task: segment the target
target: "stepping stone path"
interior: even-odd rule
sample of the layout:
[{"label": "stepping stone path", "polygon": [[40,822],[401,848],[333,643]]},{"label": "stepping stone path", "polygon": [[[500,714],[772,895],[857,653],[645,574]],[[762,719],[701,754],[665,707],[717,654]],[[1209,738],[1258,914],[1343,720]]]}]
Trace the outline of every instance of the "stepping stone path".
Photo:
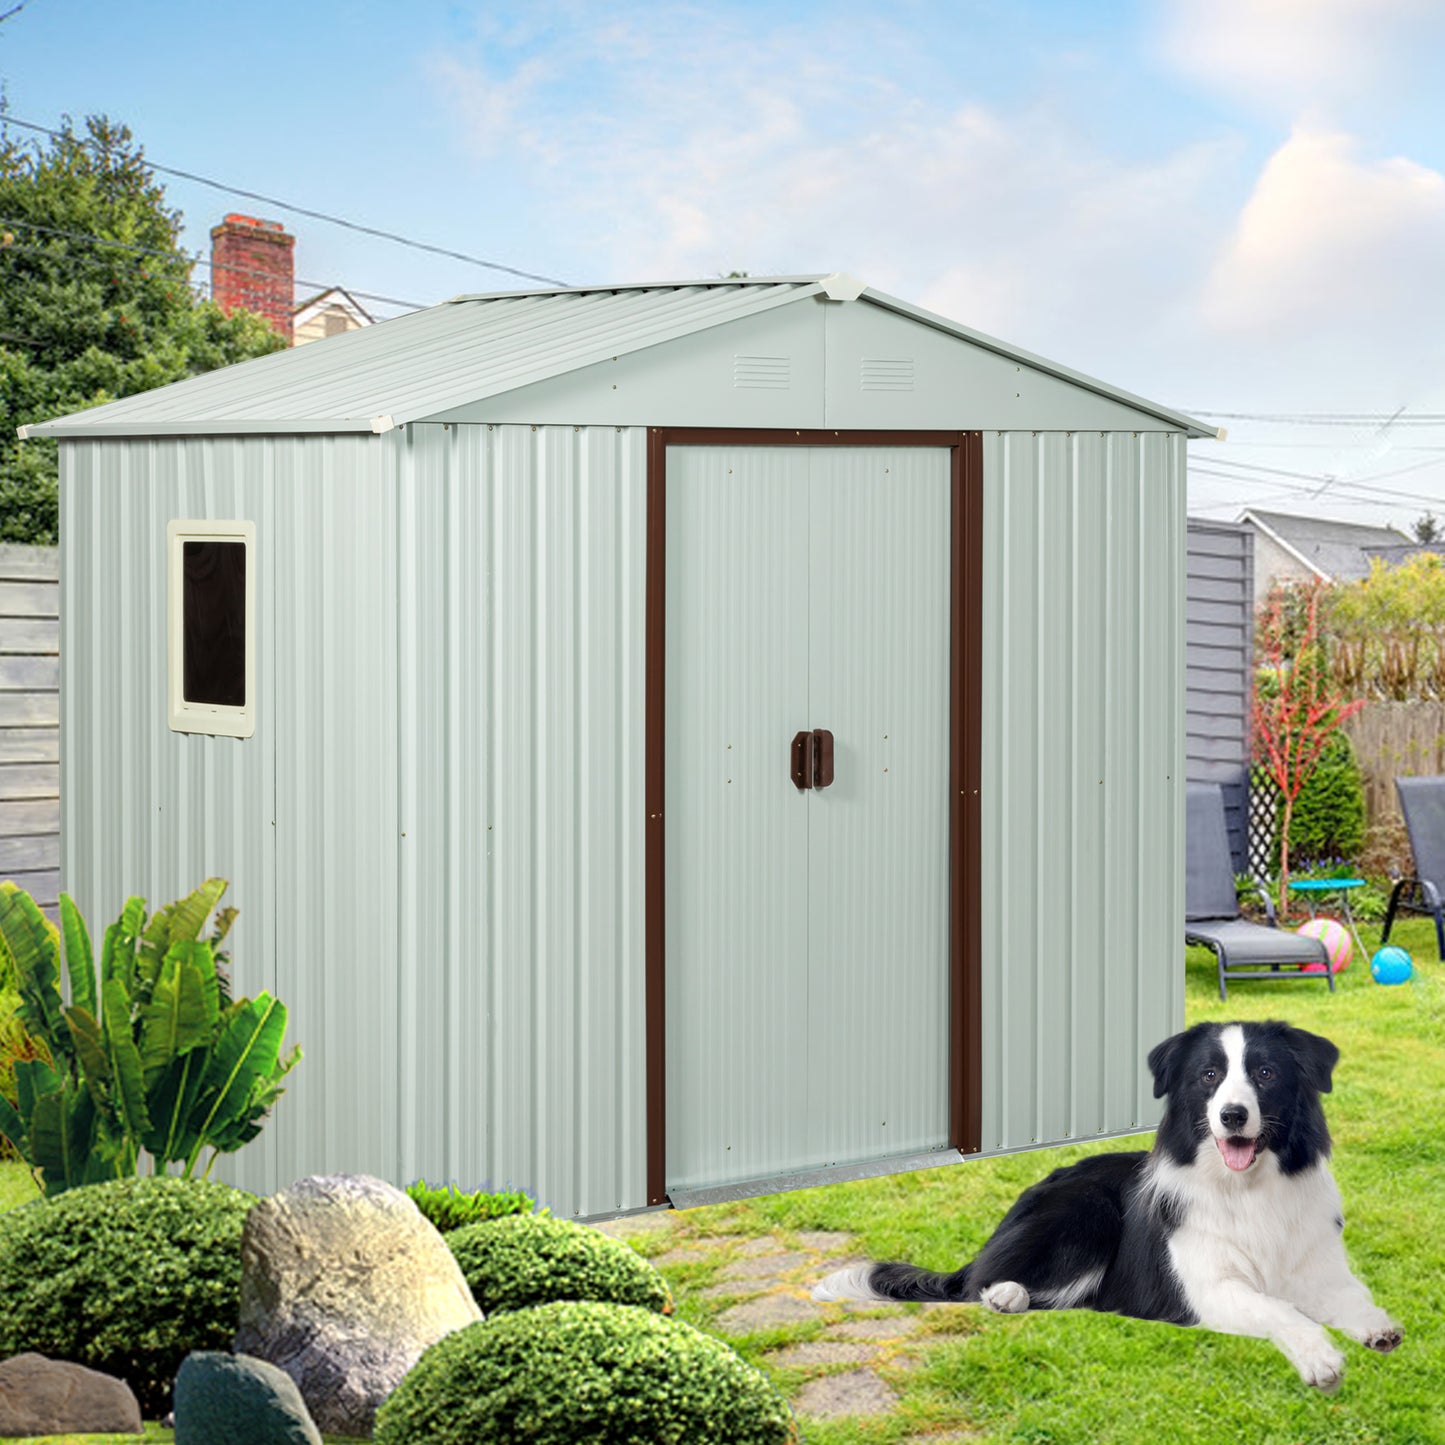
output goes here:
[{"label": "stepping stone path", "polygon": [[[861,1262],[853,1235],[832,1231],[777,1232],[762,1236],[719,1234],[688,1237],[683,1216],[664,1210],[603,1223],[597,1227],[616,1238],[651,1236],[670,1229],[675,1233],[671,1248],[649,1257],[658,1265],[697,1263],[722,1257],[714,1284],[690,1291],[694,1297],[734,1301],[714,1317],[710,1325],[722,1336],[736,1336],[831,1317],[839,1307],[811,1300],[811,1285],[834,1269]],[[807,1378],[791,1399],[800,1417],[884,1416],[896,1408],[899,1396],[874,1370],[885,1363],[894,1370],[916,1367],[917,1356],[898,1353],[898,1346],[925,1326],[927,1316],[943,1306],[925,1306],[921,1312],[904,1313],[902,1308],[861,1301],[843,1308],[868,1311],[867,1317],[836,1319],[819,1339],[800,1342],[770,1352],[768,1363],[794,1369],[833,1371]],[[915,1436],[904,1445],[946,1445],[978,1438],[967,1430]],[[880,1318],[878,1310],[895,1311]]]}]

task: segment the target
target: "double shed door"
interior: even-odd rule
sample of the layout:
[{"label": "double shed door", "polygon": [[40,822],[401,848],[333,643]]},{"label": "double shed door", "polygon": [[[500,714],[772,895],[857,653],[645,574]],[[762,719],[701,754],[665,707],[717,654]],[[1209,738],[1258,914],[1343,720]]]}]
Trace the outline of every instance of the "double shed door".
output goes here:
[{"label": "double shed door", "polygon": [[[665,787],[665,1185],[669,1194],[941,1147],[949,1136],[950,452],[942,447],[685,445],[666,450]],[[795,775],[807,734],[831,733],[831,783],[800,788]],[[806,782],[827,780],[821,755]]]}]

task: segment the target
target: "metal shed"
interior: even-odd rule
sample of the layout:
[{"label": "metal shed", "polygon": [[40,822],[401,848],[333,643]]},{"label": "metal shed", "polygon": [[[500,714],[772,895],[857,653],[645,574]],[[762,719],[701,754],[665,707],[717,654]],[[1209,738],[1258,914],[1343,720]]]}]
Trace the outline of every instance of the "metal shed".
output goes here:
[{"label": "metal shed", "polygon": [[476,296],[30,428],[62,440],[62,881],[91,918],[113,917],[127,893],[173,898],[211,873],[233,880],[237,988],[278,993],[307,1054],[271,1124],[232,1166],[235,1182],[264,1192],[303,1174],[338,1170],[529,1189],[558,1214],[583,1217],[760,1192],[1143,1130],[1157,1121],[1145,1052],[1182,1023],[1182,837],[1186,438],[1215,433],[1185,417],[837,275],[675,283]]}]

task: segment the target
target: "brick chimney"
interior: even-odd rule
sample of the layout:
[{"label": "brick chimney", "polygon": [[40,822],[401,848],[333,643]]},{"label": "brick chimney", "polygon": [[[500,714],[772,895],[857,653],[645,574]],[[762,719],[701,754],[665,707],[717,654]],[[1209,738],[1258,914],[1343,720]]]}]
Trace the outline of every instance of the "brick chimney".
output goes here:
[{"label": "brick chimney", "polygon": [[264,317],[289,345],[293,342],[292,317],[294,302],[294,236],[286,232],[282,223],[231,212],[212,231],[212,295],[226,315],[237,309],[246,309]]}]

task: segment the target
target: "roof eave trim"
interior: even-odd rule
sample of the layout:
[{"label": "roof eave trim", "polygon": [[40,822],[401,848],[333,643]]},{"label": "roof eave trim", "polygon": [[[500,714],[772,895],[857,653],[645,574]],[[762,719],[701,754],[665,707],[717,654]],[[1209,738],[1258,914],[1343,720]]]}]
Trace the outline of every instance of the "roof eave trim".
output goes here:
[{"label": "roof eave trim", "polygon": [[1224,431],[1063,365],[1049,360],[870,287],[861,292],[863,297],[887,309],[947,332],[978,346],[1167,422],[1194,439],[1224,440]]},{"label": "roof eave trim", "polygon": [[388,419],[303,419],[280,421],[265,421],[238,419],[220,419],[207,421],[85,422],[65,418],[24,428],[25,437],[45,437],[63,439],[82,439],[243,435],[330,434],[371,434],[379,429],[375,422]]},{"label": "roof eave trim", "polygon": [[1250,508],[1245,508],[1241,515],[1241,521],[1247,520],[1322,581],[1328,584],[1333,583],[1335,579],[1312,561],[1274,529],[1264,522]]}]

